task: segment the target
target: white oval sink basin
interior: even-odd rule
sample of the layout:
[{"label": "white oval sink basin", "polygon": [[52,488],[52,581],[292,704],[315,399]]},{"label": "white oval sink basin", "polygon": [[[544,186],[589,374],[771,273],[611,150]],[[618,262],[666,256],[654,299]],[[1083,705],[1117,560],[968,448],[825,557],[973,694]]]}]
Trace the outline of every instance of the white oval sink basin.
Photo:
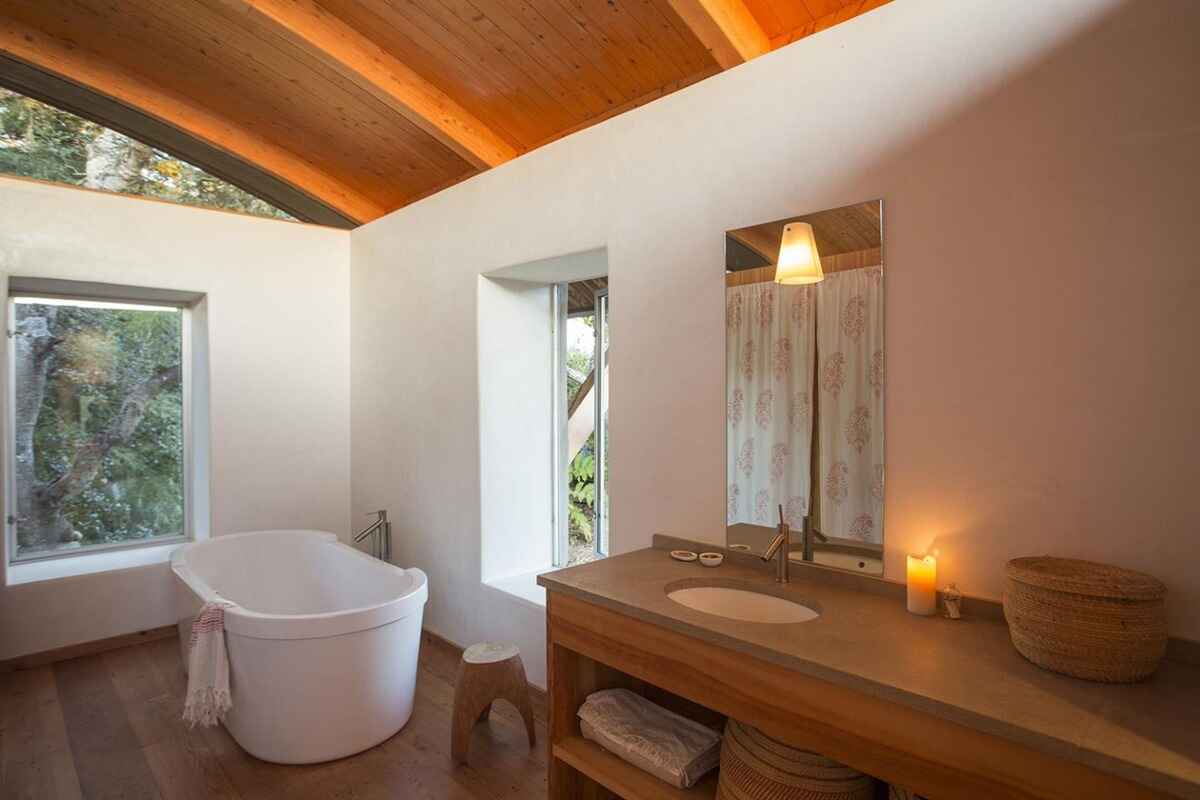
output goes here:
[{"label": "white oval sink basin", "polygon": [[677,589],[668,593],[668,598],[680,604],[698,611],[737,620],[768,623],[796,623],[809,621],[818,617],[818,612],[804,605],[776,596],[748,590],[723,587],[703,586]]}]

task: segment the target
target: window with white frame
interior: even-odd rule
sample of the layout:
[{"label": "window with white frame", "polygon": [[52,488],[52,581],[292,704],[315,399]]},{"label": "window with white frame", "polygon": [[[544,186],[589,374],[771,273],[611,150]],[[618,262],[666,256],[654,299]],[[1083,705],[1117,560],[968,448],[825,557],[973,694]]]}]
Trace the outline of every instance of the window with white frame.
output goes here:
[{"label": "window with white frame", "polygon": [[555,400],[555,565],[570,566],[606,556],[609,550],[608,454],[608,402],[609,296],[606,277],[561,284],[552,287],[556,319]]},{"label": "window with white frame", "polygon": [[9,445],[7,523],[10,561],[15,562],[181,540],[191,537],[189,475],[190,308],[187,302],[148,301],[143,297],[90,297],[12,290],[8,311]]}]

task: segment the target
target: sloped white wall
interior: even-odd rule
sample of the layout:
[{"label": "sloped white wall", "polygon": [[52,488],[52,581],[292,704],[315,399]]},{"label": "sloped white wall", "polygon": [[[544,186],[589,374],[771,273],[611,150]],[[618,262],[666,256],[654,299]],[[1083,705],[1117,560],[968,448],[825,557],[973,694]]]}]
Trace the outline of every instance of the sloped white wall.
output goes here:
[{"label": "sloped white wall", "polygon": [[501,636],[521,643],[534,680],[542,678],[542,616],[480,585],[480,507],[476,282],[481,272],[554,255],[607,245],[612,305],[612,540],[615,553],[645,546],[659,530],[721,542],[724,524],[722,237],[724,230],[877,197],[884,197],[888,356],[886,574],[902,580],[903,553],[938,547],[940,577],[973,594],[999,596],[1007,557],[1048,552],[1121,563],[1157,574],[1169,584],[1172,633],[1200,639],[1200,584],[1191,545],[1196,531],[1193,492],[1200,427],[1193,424],[1200,388],[1194,350],[1200,331],[1194,204],[1200,175],[1200,109],[1194,100],[1200,4],[1188,1],[1059,0],[1039,4],[901,0],[530,154],[355,231],[352,236],[353,505],[394,509],[399,562],[420,566],[432,577],[428,625],[459,643]]},{"label": "sloped white wall", "polygon": [[[211,527],[213,535],[268,528],[319,528],[345,535],[350,517],[349,464],[349,233],[0,177],[0,273],[205,292],[208,298],[211,432]],[[171,579],[166,563],[134,569],[0,588],[0,659],[165,625],[175,621]]]}]

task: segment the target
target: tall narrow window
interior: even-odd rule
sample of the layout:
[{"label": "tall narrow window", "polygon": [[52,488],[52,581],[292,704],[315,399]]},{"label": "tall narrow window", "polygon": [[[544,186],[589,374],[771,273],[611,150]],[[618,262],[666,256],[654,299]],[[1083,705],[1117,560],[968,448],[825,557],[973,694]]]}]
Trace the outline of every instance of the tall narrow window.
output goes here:
[{"label": "tall narrow window", "polygon": [[10,298],[9,316],[13,447],[10,473],[9,552],[13,560],[26,560],[114,547],[161,543],[190,535],[186,505],[187,388],[188,310],[181,306],[20,295]]},{"label": "tall narrow window", "polygon": [[555,563],[560,566],[583,563],[608,554],[607,445],[608,378],[607,373],[607,279],[599,278],[554,287],[557,348],[555,392],[557,409],[555,423],[556,524]]},{"label": "tall narrow window", "polygon": [[608,371],[609,319],[609,293],[606,287],[595,292],[594,335],[595,356],[594,370],[596,386],[595,395],[595,420],[594,445],[595,461],[595,521],[594,554],[603,557],[609,553],[608,443],[609,376]]}]

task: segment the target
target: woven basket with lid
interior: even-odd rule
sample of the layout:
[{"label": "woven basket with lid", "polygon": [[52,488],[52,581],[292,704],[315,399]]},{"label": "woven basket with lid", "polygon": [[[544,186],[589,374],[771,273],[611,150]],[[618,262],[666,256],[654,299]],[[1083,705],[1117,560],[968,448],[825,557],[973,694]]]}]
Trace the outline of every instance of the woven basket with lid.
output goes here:
[{"label": "woven basket with lid", "polygon": [[727,722],[722,744],[716,800],[872,800],[875,794],[876,781],[863,773],[814,753],[793,748],[765,735],[756,729],[730,718]]},{"label": "woven basket with lid", "polygon": [[1013,644],[1024,657],[1045,669],[1089,680],[1117,683],[1135,682],[1154,672],[1165,654],[1167,639],[1164,584],[1151,576],[1123,568],[1081,560],[1045,556],[1013,559],[1006,564],[1007,580],[1003,602]]}]

